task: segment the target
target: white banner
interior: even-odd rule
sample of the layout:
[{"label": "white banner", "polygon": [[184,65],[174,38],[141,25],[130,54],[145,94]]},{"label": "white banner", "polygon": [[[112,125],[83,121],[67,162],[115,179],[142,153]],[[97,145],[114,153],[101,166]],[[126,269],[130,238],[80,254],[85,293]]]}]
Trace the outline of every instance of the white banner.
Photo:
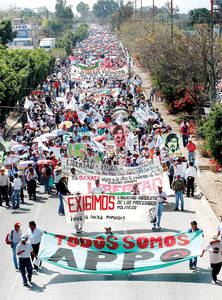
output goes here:
[{"label": "white banner", "polygon": [[82,195],[80,196],[76,195],[64,196],[63,199],[66,218],[67,223],[81,224],[85,222],[100,222],[104,224],[111,222],[141,222],[148,223],[149,221],[148,217],[150,208],[156,205],[157,196],[126,195],[104,195],[106,194],[95,195],[89,194],[91,195]]}]

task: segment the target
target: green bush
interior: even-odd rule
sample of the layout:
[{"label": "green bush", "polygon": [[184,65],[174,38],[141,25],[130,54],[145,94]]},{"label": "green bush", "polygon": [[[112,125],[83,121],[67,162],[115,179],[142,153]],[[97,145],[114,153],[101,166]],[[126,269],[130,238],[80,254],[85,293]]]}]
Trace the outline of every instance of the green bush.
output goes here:
[{"label": "green bush", "polygon": [[32,90],[36,88],[53,70],[55,65],[55,59],[51,53],[47,52],[42,49],[30,50],[6,50],[2,49],[4,50],[0,50],[0,66],[1,64],[0,73],[0,106],[9,106],[9,108],[5,107],[0,108],[0,123],[4,120],[6,116],[9,112],[16,104],[18,100],[25,96],[30,94]]},{"label": "green bush", "polygon": [[203,131],[204,137],[206,141],[206,146],[210,151],[211,152],[213,157],[220,163],[222,163],[222,104],[217,104],[212,107],[208,120],[204,123],[203,127]]}]

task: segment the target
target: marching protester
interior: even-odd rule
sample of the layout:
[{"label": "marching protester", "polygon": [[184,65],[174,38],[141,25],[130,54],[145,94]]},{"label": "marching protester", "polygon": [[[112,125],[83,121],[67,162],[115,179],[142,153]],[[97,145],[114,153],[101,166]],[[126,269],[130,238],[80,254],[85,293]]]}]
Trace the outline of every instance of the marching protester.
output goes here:
[{"label": "marching protester", "polygon": [[157,218],[157,222],[153,224],[153,228],[151,229],[155,230],[157,228],[159,230],[161,229],[160,225],[161,217],[162,217],[163,205],[166,201],[167,200],[167,196],[165,192],[163,192],[163,188],[162,186],[158,186],[158,191],[154,194],[158,197],[157,199],[157,203],[156,212]]},{"label": "marching protester", "polygon": [[0,173],[0,206],[2,206],[2,198],[5,198],[7,208],[8,207],[10,207],[8,195],[8,184],[9,186],[8,176],[5,175],[5,169],[2,167],[1,166]]},{"label": "marching protester", "polygon": [[[35,221],[30,221],[29,224],[29,228],[26,234],[26,238],[27,237],[29,242],[30,242],[33,249],[33,253],[31,254],[32,260],[33,262],[34,257],[37,257],[38,255],[40,245],[42,236],[44,231],[39,227],[36,225]],[[34,265],[34,269],[38,269],[38,266]]]},{"label": "marching protester", "polygon": [[220,237],[220,241],[222,242],[222,216],[218,217],[220,218],[220,222],[217,229],[218,231],[217,236]]},{"label": "marching protester", "polygon": [[18,269],[18,265],[16,253],[16,248],[18,244],[20,241],[21,235],[22,237],[22,232],[20,228],[20,223],[18,222],[17,221],[14,225],[14,229],[10,231],[9,236],[9,241],[10,241],[13,254],[13,260],[15,268]]},{"label": "marching protester", "polygon": [[189,162],[190,162],[194,163],[195,161],[195,154],[196,146],[190,138],[187,145],[187,147],[186,145],[188,152],[188,158]]},{"label": "marching protester", "polygon": [[[189,269],[192,270],[196,270],[197,264],[197,257],[195,257],[189,260]],[[189,228],[187,232],[189,233],[201,230],[197,227],[197,222],[195,221],[193,221],[189,224],[191,224],[191,228]]]},{"label": "marching protester", "polygon": [[66,213],[64,211],[63,196],[64,196],[71,193],[69,192],[68,188],[68,186],[67,177],[64,175],[62,175],[61,178],[58,183],[59,199],[59,206],[58,213],[61,217],[62,216]]},{"label": "marching protester", "polygon": [[105,191],[103,187],[103,186],[100,185],[100,183],[99,179],[96,179],[95,182],[95,186],[92,190],[92,193],[99,194],[103,194]]},{"label": "marching protester", "polygon": [[192,197],[194,196],[194,184],[195,178],[197,174],[196,167],[195,168],[193,162],[191,162],[190,161],[189,166],[186,170],[185,178],[187,182],[187,197],[190,197],[190,192]]},{"label": "marching protester", "polygon": [[180,177],[180,175],[177,175],[176,179],[173,181],[172,186],[173,190],[175,191],[176,205],[175,209],[173,209],[177,211],[179,206],[179,201],[180,199],[181,207],[181,211],[185,210],[184,209],[184,199],[183,195],[185,186],[184,187],[184,182]]},{"label": "marching protester", "polygon": [[19,208],[20,198],[20,192],[22,187],[22,183],[17,173],[15,173],[14,178],[12,185],[14,190],[12,198],[12,208],[14,209]]},{"label": "marching protester", "polygon": [[[31,283],[32,277],[32,265],[31,261],[30,256],[36,257],[36,255],[34,251],[30,242],[27,242],[27,237],[22,235],[20,243],[17,245],[16,249],[16,253],[18,257],[19,261],[19,269],[21,273],[23,281],[23,285],[26,286],[28,285],[28,280],[30,284]],[[27,271],[27,275],[26,277],[26,273]]]},{"label": "marching protester", "polygon": [[208,246],[205,248],[200,256],[201,257],[203,257],[204,253],[207,251],[209,252],[210,264],[212,271],[212,282],[213,284],[217,284],[219,283],[217,279],[217,277],[220,272],[222,265],[222,244],[217,236],[213,236],[210,240]]}]

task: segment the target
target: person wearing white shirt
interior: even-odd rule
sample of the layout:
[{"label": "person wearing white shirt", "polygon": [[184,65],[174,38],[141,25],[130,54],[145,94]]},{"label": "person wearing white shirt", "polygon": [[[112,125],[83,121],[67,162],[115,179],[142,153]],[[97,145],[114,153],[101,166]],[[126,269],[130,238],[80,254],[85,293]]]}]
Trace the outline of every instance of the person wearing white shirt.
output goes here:
[{"label": "person wearing white shirt", "polygon": [[95,186],[92,190],[92,193],[99,194],[103,194],[105,192],[104,188],[100,185],[100,181],[98,179],[96,180],[95,181]]},{"label": "person wearing white shirt", "polygon": [[185,178],[187,181],[187,197],[190,197],[190,191],[191,193],[192,198],[194,195],[194,181],[197,174],[197,171],[193,164],[193,162],[190,162],[189,165],[190,166],[186,169]]},{"label": "person wearing white shirt", "polygon": [[14,177],[15,177],[13,181],[12,186],[14,188],[14,192],[12,198],[12,208],[15,209],[19,208],[20,196],[20,192],[22,185],[22,183],[16,172],[14,175]]},{"label": "person wearing white shirt", "polygon": [[20,228],[20,223],[16,222],[14,225],[14,229],[9,233],[9,241],[11,242],[11,246],[13,254],[13,261],[16,269],[18,269],[18,266],[16,254],[16,248],[19,242],[22,235],[22,232]]},{"label": "person wearing white shirt", "polygon": [[36,257],[35,252],[34,254],[32,246],[28,241],[27,243],[27,238],[24,236],[21,237],[21,242],[17,245],[16,249],[16,253],[18,257],[19,261],[19,267],[23,280],[23,285],[27,287],[27,283],[26,270],[28,274],[28,278],[29,282],[31,282],[32,276],[32,266],[31,262],[30,257],[31,254],[35,256]]},{"label": "person wearing white shirt", "polygon": [[220,222],[218,226],[218,231],[217,236],[219,237],[220,235],[220,240],[222,243],[222,214],[220,217]]},{"label": "person wearing white shirt", "polygon": [[181,159],[178,159],[177,162],[176,166],[175,164],[174,174],[174,178],[177,178],[175,177],[180,176],[181,179],[184,179],[185,178],[184,165],[182,163]]},{"label": "person wearing white shirt", "polygon": [[213,236],[208,245],[203,251],[200,257],[204,257],[203,256],[206,251],[209,251],[210,264],[212,272],[212,283],[214,284],[218,284],[217,277],[221,269],[222,265],[222,244],[217,236]]},{"label": "person wearing white shirt", "polygon": [[[37,256],[38,254],[41,241],[42,236],[44,232],[45,231],[40,228],[41,227],[37,227],[35,221],[30,221],[29,224],[29,228],[26,234],[27,237],[32,246],[33,250],[33,251],[35,254],[35,255],[32,255],[31,254],[32,260],[33,260],[35,256],[36,255]],[[34,265],[34,269],[38,269],[38,267]]]},{"label": "person wearing white shirt", "polygon": [[157,213],[156,211],[157,217],[157,222],[153,224],[153,226],[152,230],[155,230],[157,226],[157,229],[161,229],[160,224],[161,219],[162,215],[163,207],[164,202],[167,200],[167,196],[165,192],[163,192],[163,188],[162,186],[158,186],[158,191],[154,194],[158,197],[157,200]]}]

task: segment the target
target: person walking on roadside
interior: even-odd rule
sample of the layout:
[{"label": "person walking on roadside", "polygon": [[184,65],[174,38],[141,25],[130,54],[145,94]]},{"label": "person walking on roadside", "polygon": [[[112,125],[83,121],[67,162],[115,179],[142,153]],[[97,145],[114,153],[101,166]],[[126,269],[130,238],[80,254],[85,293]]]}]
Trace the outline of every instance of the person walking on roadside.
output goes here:
[{"label": "person walking on roadside", "polygon": [[153,226],[152,230],[155,230],[157,226],[157,229],[161,229],[160,224],[163,208],[163,205],[166,200],[167,200],[167,196],[165,192],[163,192],[163,188],[162,186],[158,186],[158,191],[154,194],[158,197],[157,200],[157,222],[153,224]]},{"label": "person walking on roadside", "polygon": [[189,164],[190,162],[195,163],[195,154],[196,146],[192,141],[190,138],[189,141],[187,145],[188,154],[188,158]]},{"label": "person walking on roadside", "polygon": [[212,273],[212,283],[214,284],[218,284],[217,277],[217,276],[220,272],[222,265],[222,244],[217,236],[213,236],[210,240],[208,246],[203,251],[200,257],[204,257],[203,256],[206,251],[209,251],[210,262]]},{"label": "person walking on roadside", "polygon": [[58,184],[59,198],[59,206],[58,213],[61,217],[62,215],[63,217],[64,213],[63,196],[64,196],[71,193],[69,192],[68,188],[67,176],[63,175],[60,180]]},{"label": "person walking on roadside", "polygon": [[218,231],[217,236],[220,237],[220,241],[222,242],[222,215],[218,218],[220,218],[220,222],[218,226]]},{"label": "person walking on roadside", "polygon": [[13,256],[13,260],[15,268],[18,269],[18,265],[16,253],[16,248],[18,244],[20,241],[21,235],[22,237],[22,232],[20,228],[20,224],[21,223],[17,222],[14,224],[14,228],[9,234],[9,242],[10,240]]},{"label": "person walking on roadside", "polygon": [[183,142],[183,146],[186,147],[188,143],[189,133],[190,135],[190,130],[188,125],[186,121],[184,121],[184,123],[182,127],[181,126],[181,131]]},{"label": "person walking on roadside", "polygon": [[[197,264],[197,257],[194,257],[190,259],[189,262],[189,269],[192,270],[196,270]],[[197,227],[197,222],[195,221],[193,221],[189,224],[191,224],[191,228],[189,228],[187,232],[190,233],[201,230]]]},{"label": "person walking on roadside", "polygon": [[14,177],[15,177],[13,181],[12,186],[14,190],[12,198],[12,209],[16,209],[19,208],[20,200],[20,192],[22,187],[22,183],[16,172],[14,175]]},{"label": "person walking on roadside", "polygon": [[184,180],[181,179],[179,174],[173,182],[172,185],[173,190],[175,191],[176,205],[175,209],[173,210],[177,211],[178,209],[179,203],[179,199],[181,203],[181,211],[185,210],[184,209],[184,200],[183,195],[185,186],[184,185]]},{"label": "person walking on roadside", "polygon": [[10,207],[9,203],[8,192],[8,186],[9,182],[8,180],[8,176],[5,175],[5,169],[2,167],[1,166],[0,173],[0,206],[2,206],[2,198],[5,198],[7,208],[8,207]]},{"label": "person walking on roadside", "polygon": [[190,191],[191,193],[192,198],[194,195],[194,184],[195,178],[197,174],[197,171],[193,164],[193,162],[191,162],[190,161],[189,166],[186,170],[185,177],[187,184],[187,197],[190,197]]},{"label": "person walking on roadside", "polygon": [[[35,221],[30,221],[29,224],[29,228],[26,234],[27,237],[32,246],[33,250],[33,254],[31,256],[33,262],[34,257],[37,257],[38,255],[40,245],[42,236],[44,231],[40,227],[36,226],[36,225]],[[34,269],[38,269],[39,268],[35,265],[34,264]]]},{"label": "person walking on roadside", "polygon": [[36,256],[36,255],[33,250],[32,246],[29,241],[28,243],[27,241],[27,237],[22,235],[20,243],[17,245],[16,249],[16,253],[18,257],[19,261],[19,269],[21,273],[23,280],[23,285],[25,286],[29,285],[27,283],[26,270],[28,274],[28,280],[31,284],[32,274],[32,266],[31,262],[30,255]]}]

